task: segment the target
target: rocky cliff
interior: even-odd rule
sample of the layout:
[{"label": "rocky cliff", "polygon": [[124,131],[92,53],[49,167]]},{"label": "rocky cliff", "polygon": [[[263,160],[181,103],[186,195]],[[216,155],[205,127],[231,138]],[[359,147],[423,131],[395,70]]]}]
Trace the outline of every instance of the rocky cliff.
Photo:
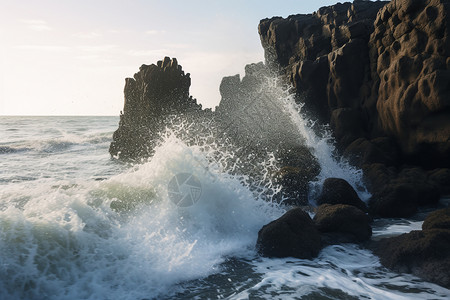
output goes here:
[{"label": "rocky cliff", "polygon": [[158,61],[157,64],[146,65],[142,65],[133,78],[126,78],[124,92],[124,109],[120,116],[120,122],[119,127],[115,132],[113,136],[113,141],[110,146],[110,150],[111,155],[119,157],[124,160],[136,160],[149,157],[153,149],[154,144],[160,133],[165,127],[171,115],[192,114],[201,111],[201,105],[197,104],[195,99],[189,96],[189,88],[191,83],[190,74],[185,74],[175,58],[165,57],[163,61]]},{"label": "rocky cliff", "polygon": [[428,169],[439,166],[450,166],[450,62],[449,19],[450,1],[446,0],[395,0],[390,2],[355,1],[322,8],[313,14],[289,16],[285,19],[277,17],[260,21],[259,31],[267,62],[272,65],[279,65],[317,119],[331,124],[340,147],[344,149],[356,140],[361,138],[367,141],[366,146],[371,145],[371,140],[382,137],[390,140],[386,142],[401,151],[396,163],[412,163]]}]

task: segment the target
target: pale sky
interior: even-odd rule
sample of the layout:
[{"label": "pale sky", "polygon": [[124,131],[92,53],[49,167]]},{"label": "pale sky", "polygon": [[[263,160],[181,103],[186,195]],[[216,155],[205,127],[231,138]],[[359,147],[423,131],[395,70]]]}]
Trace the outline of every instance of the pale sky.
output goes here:
[{"label": "pale sky", "polygon": [[319,7],[333,4],[338,1],[262,0],[184,1],[126,0],[0,0],[0,115],[118,115],[123,106],[123,90],[126,77],[132,77],[142,64],[156,63],[165,56],[176,57],[185,72],[191,73],[192,83],[190,93],[205,107],[215,107],[220,100],[219,87],[222,77],[238,74],[243,75],[245,64],[264,60],[257,27],[261,18],[315,12]]}]

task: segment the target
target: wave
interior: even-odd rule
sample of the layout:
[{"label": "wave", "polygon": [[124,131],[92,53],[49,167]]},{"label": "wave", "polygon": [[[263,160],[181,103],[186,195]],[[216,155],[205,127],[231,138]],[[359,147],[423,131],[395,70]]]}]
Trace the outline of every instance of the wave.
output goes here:
[{"label": "wave", "polygon": [[0,155],[5,154],[14,154],[33,151],[43,153],[55,153],[64,151],[79,146],[83,146],[83,147],[111,142],[111,133],[101,133],[97,134],[84,136],[72,135],[67,135],[63,137],[51,138],[24,140],[16,142],[10,143],[7,145],[0,145]]}]

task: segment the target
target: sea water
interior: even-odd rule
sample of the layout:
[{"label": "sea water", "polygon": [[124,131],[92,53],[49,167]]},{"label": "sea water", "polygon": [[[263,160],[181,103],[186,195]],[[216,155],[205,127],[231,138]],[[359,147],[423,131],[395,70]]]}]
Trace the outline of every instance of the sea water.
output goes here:
[{"label": "sea water", "polygon": [[[381,266],[377,257],[354,243],[326,247],[314,260],[262,258],[256,253],[255,246],[258,230],[265,224],[281,216],[289,208],[269,200],[270,191],[260,194],[247,174],[240,174],[227,163],[236,154],[207,137],[200,144],[189,143],[173,129],[165,134],[151,158],[134,165],[123,163],[109,156],[108,149],[114,131],[118,125],[118,117],[0,117],[0,299],[280,299],[448,299],[450,291],[410,275],[391,272]],[[193,175],[201,185],[192,205],[184,207],[176,205],[170,196],[172,179],[183,172]],[[420,219],[392,219],[374,223],[374,236],[397,234],[420,228]],[[271,158],[267,157],[265,166],[271,166]],[[272,186],[264,185],[263,189],[269,190]]]}]

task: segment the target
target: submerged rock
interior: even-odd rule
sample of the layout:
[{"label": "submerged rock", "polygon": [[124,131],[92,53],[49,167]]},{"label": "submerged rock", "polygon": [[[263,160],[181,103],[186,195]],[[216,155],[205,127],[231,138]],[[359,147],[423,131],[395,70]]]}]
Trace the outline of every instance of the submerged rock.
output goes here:
[{"label": "submerged rock", "polygon": [[446,207],[448,208],[438,210],[431,213],[427,216],[422,225],[422,229],[424,230],[435,229],[445,229],[450,230],[450,207]]},{"label": "submerged rock", "polygon": [[335,205],[325,204],[319,207],[313,219],[318,229],[321,233],[322,239],[322,244],[327,245],[343,243],[358,243],[370,239],[372,232],[370,224],[371,220],[363,211],[354,206],[339,204]]},{"label": "submerged rock", "polygon": [[258,237],[256,247],[261,255],[269,257],[292,257],[308,259],[316,257],[321,249],[321,243],[320,234],[309,215],[300,208],[294,208],[286,213],[278,219],[264,226],[258,233]]},{"label": "submerged rock", "polygon": [[339,178],[327,178],[324,182],[322,187],[322,191],[317,200],[317,205],[326,204],[342,204],[351,205],[356,207],[364,211],[367,210],[367,206],[359,197],[356,192],[353,188],[346,180]]},{"label": "submerged rock", "polygon": [[380,257],[380,262],[385,266],[396,271],[412,273],[426,280],[436,283],[450,289],[450,275],[449,271],[450,265],[450,235],[449,208],[445,209],[436,211],[428,215],[424,222],[422,231],[414,231],[395,237],[384,239],[376,242],[373,249],[375,254]]}]

